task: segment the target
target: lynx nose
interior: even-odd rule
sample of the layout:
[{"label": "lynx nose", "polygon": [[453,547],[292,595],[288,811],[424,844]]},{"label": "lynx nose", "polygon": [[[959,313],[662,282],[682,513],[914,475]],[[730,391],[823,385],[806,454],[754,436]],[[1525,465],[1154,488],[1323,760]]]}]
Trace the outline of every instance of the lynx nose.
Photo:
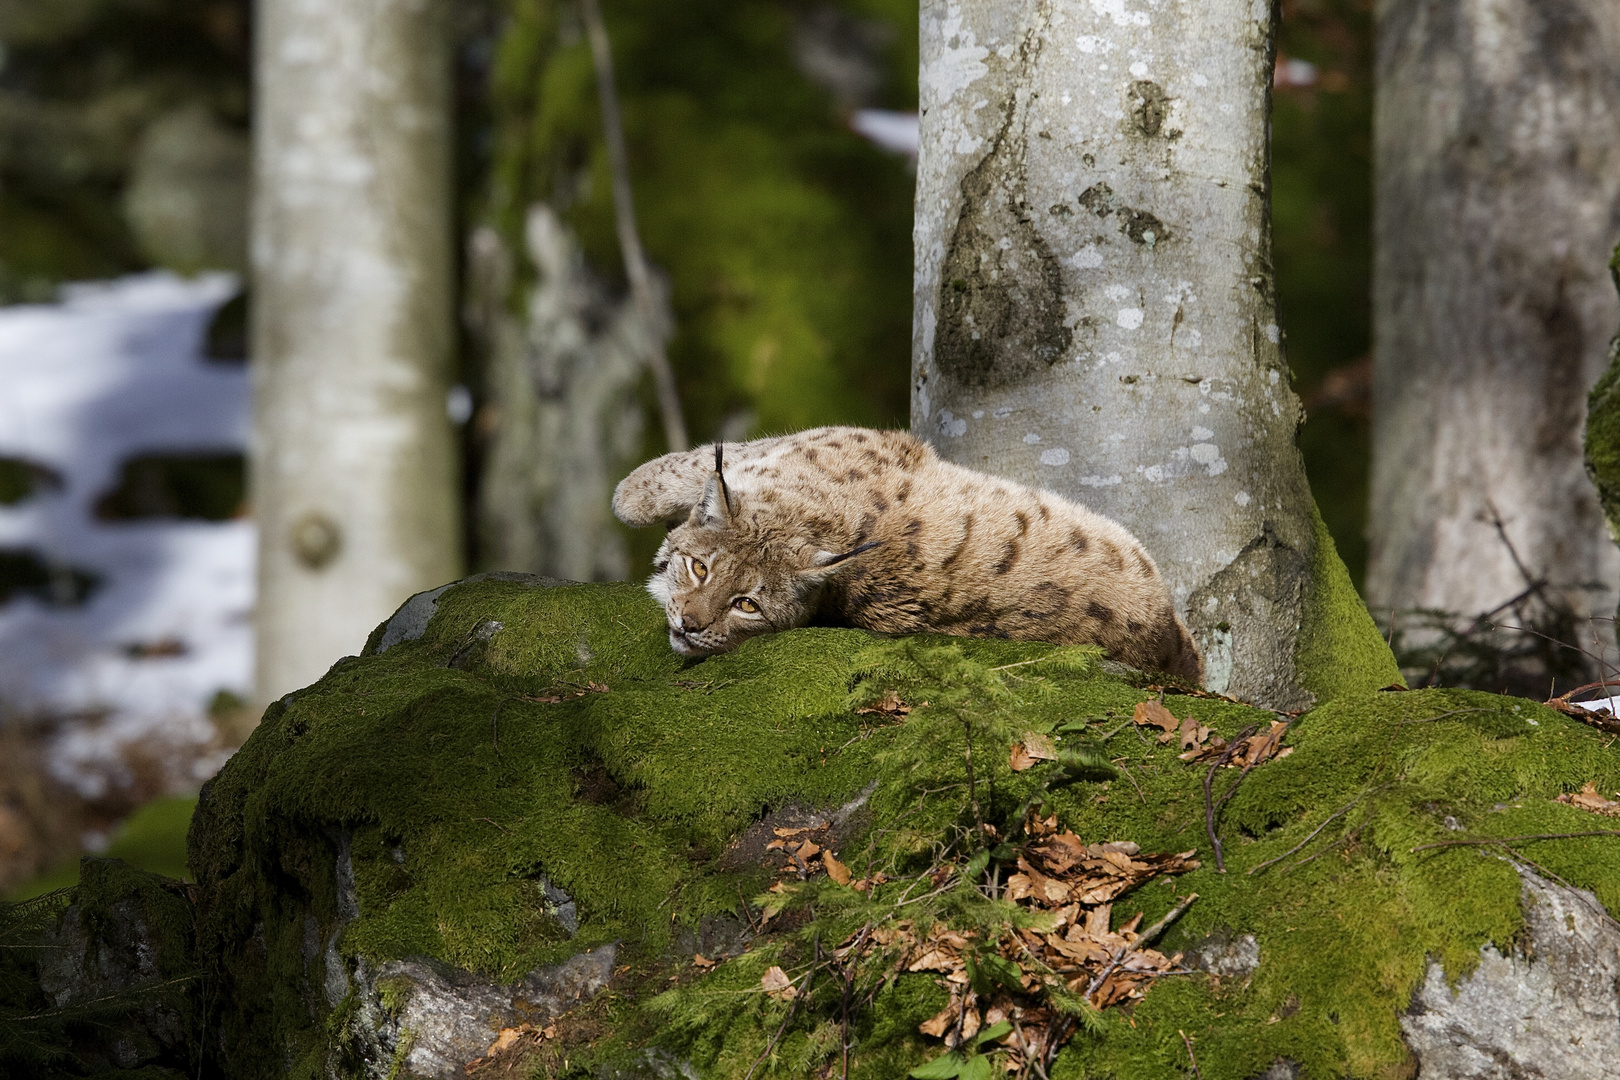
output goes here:
[{"label": "lynx nose", "polygon": [[680,621],[683,632],[690,633],[698,631],[701,627],[695,618],[689,614],[683,614]]}]

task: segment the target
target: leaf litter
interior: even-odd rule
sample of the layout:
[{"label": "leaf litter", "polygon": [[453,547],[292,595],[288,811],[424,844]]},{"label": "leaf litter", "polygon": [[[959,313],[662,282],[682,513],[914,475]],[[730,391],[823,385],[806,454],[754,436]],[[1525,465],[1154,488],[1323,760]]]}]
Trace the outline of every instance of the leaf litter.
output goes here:
[{"label": "leaf litter", "polygon": [[1595,783],[1588,781],[1578,793],[1566,793],[1556,796],[1554,801],[1570,805],[1589,812],[1605,816],[1620,817],[1620,801],[1606,799],[1597,789]]}]

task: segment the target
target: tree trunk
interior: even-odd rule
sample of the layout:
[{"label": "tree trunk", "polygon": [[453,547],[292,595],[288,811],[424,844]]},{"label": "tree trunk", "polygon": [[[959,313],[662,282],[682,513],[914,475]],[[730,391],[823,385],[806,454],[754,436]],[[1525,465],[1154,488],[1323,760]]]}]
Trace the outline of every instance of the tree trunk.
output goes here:
[{"label": "tree trunk", "polygon": [[[1505,0],[1482,6],[1447,0],[1387,0],[1379,6],[1376,121],[1375,396],[1368,591],[1375,610],[1431,608],[1469,615],[1494,610],[1542,578],[1544,603],[1576,615],[1581,647],[1595,644],[1588,617],[1613,613],[1620,579],[1620,556],[1607,537],[1596,494],[1582,472],[1585,395],[1605,366],[1607,340],[1620,315],[1604,267],[1620,232],[1620,4],[1613,0]],[[1613,634],[1606,626],[1596,636],[1613,655]]]},{"label": "tree trunk", "polygon": [[253,500],[260,531],[257,692],[266,701],[313,681],[342,655],[359,651],[370,629],[414,592],[454,579],[459,571],[455,454],[445,401],[452,348],[450,152],[450,30],[447,0],[262,0],[257,12],[253,347],[256,401]]},{"label": "tree trunk", "polygon": [[[495,422],[479,502],[481,560],[489,566],[572,580],[619,580],[631,575],[624,535],[610,510],[612,488],[640,455],[645,417],[638,392],[649,348],[639,303],[613,300],[589,269],[573,233],[546,204],[530,207],[524,237],[538,280],[527,299],[526,321],[505,309],[511,274],[505,244],[491,227],[475,233],[471,263],[479,300],[476,320],[489,358],[488,392],[495,407]],[[674,325],[660,277],[648,273],[659,345]]]},{"label": "tree trunk", "polygon": [[1273,299],[1269,228],[1267,122],[1273,50],[1270,5],[1252,0],[1220,0],[1171,8],[1144,4],[924,0],[922,7],[922,141],[918,175],[912,426],[951,460],[1054,490],[1124,523],[1153,553],[1205,655],[1209,688],[1281,708],[1298,707],[1334,688],[1306,669],[1332,632],[1364,660],[1356,684],[1392,679],[1393,669],[1316,514],[1294,438],[1302,414],[1289,384]]}]

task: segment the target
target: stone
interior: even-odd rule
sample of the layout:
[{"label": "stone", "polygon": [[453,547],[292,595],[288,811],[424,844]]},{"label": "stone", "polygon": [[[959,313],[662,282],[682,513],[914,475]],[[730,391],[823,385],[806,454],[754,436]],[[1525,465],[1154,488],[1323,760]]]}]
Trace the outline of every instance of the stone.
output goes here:
[{"label": "stone", "polygon": [[1424,1080],[1620,1080],[1620,927],[1590,891],[1568,888],[1520,868],[1525,925],[1517,947],[1505,955],[1490,944],[1483,948],[1479,967],[1451,989],[1442,965],[1430,959],[1424,981],[1401,1024],[1407,1040],[1418,1059]]}]

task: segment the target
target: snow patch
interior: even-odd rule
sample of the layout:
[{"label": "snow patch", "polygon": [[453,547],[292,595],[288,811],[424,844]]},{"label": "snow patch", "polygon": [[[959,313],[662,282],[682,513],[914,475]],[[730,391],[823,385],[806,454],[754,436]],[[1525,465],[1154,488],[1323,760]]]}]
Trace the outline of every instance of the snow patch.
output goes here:
[{"label": "snow patch", "polygon": [[213,312],[238,290],[234,276],[210,273],[189,280],[162,272],[64,288],[61,303],[0,307],[0,454],[25,458],[58,472],[64,485],[0,508],[0,547],[39,551],[48,562],[84,569],[100,577],[100,584],[79,607],[55,606],[25,595],[0,606],[0,699],[11,712],[59,721],[47,756],[49,771],[91,799],[131,780],[125,750],[136,744],[180,761],[176,783],[190,786],[207,778],[224,761],[207,707],[218,690],[251,697],[256,533],[250,521],[97,520],[94,501],[115,484],[121,461],[135,452],[244,451],[250,430],[249,380],[245,365],[207,362],[200,351]]}]

